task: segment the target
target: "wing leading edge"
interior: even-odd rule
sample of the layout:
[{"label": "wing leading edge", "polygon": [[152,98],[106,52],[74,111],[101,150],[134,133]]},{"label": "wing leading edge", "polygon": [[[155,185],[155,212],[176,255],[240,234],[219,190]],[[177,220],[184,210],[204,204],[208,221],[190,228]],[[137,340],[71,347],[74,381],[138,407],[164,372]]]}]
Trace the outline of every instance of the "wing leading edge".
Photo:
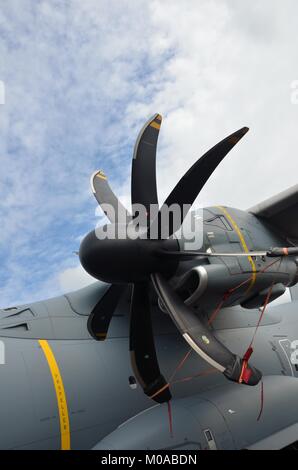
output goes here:
[{"label": "wing leading edge", "polygon": [[256,205],[247,211],[268,222],[279,231],[282,236],[286,239],[289,239],[295,243],[298,243],[298,183],[284,191]]}]

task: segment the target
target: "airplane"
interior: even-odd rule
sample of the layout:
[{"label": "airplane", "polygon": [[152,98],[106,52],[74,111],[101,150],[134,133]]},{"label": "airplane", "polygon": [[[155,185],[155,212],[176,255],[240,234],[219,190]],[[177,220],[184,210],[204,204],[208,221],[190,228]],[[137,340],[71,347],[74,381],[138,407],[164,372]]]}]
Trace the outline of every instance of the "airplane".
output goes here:
[{"label": "airplane", "polygon": [[[245,211],[223,206],[207,207],[202,210],[202,247],[190,250],[188,235],[176,236],[186,219],[195,200],[215,169],[249,129],[245,127],[225,138],[201,157],[180,180],[159,209],[156,181],[156,149],[162,118],[156,113],[146,123],[139,133],[133,153],[131,186],[132,210],[131,215],[113,192],[103,171],[95,171],[90,180],[95,198],[111,222],[94,229],[82,240],[78,254],[83,268],[96,279],[94,283],[82,289],[54,298],[0,310],[0,370],[1,390],[0,413],[0,449],[62,449],[126,450],[144,449],[161,450],[272,449],[297,448],[298,434],[298,296],[294,286],[298,283],[298,184]],[[271,302],[284,294],[289,287],[293,301],[268,307]],[[163,216],[171,206],[182,209],[180,218]],[[145,208],[144,217],[138,217],[139,206]],[[101,235],[113,232],[114,237]]]}]

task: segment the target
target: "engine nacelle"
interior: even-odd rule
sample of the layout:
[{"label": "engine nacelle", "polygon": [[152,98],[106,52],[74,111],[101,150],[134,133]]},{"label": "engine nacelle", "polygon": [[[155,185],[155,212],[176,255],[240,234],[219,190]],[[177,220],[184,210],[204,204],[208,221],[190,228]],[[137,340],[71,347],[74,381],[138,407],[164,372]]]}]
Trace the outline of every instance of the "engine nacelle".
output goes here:
[{"label": "engine nacelle", "polygon": [[245,308],[257,308],[263,305],[268,294],[268,290],[272,287],[270,298],[270,302],[274,300],[285,292],[287,286],[291,286],[297,283],[298,278],[297,273],[297,263],[293,260],[288,259],[283,261],[280,265],[277,264],[263,271],[252,273],[243,272],[235,274],[230,271],[227,265],[218,263],[216,264],[208,264],[196,266],[174,281],[174,287],[186,304],[200,311],[213,311],[224,298],[224,306],[240,305]]}]

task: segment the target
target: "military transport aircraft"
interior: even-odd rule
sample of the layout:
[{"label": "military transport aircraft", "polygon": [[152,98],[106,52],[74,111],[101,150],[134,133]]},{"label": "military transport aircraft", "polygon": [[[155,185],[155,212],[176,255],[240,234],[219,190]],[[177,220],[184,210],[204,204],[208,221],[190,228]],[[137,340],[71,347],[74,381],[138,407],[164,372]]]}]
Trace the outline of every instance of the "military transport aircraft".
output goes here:
[{"label": "military transport aircraft", "polygon": [[[82,241],[79,252],[81,264],[97,281],[85,288],[53,299],[0,310],[0,346],[3,360],[0,366],[1,391],[0,410],[0,449],[277,449],[295,447],[298,440],[298,306],[293,287],[298,281],[298,185],[246,211],[220,206],[203,208],[201,249],[189,250],[186,235],[177,236],[188,211],[213,171],[249,129],[243,128],[224,139],[199,159],[182,178],[159,209],[156,185],[156,150],[162,116],[155,114],[144,126],[137,139],[132,160],[132,214],[118,201],[102,171],[95,172],[91,179],[92,191],[111,223],[89,233]],[[283,295],[289,286],[292,291],[292,302],[268,307],[271,301]],[[162,217],[171,206],[181,208],[181,217]],[[145,218],[139,218],[137,208],[145,207]],[[113,237],[100,235],[113,232]]]}]

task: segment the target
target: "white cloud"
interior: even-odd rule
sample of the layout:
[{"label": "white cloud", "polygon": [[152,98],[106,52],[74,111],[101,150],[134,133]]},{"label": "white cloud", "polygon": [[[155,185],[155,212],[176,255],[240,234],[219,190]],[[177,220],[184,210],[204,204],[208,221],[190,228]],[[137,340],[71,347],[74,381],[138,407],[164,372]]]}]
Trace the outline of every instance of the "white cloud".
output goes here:
[{"label": "white cloud", "polygon": [[63,292],[69,292],[73,290],[79,289],[91,284],[91,283],[95,282],[95,279],[85,272],[83,268],[79,265],[72,268],[68,268],[59,274],[59,283],[61,288]]},{"label": "white cloud", "polygon": [[[278,2],[262,3],[245,5],[239,2],[237,8],[233,2],[193,2],[163,2],[152,3],[152,20],[157,30],[168,38],[168,44],[175,52],[157,75],[161,85],[149,104],[142,103],[140,113],[149,114],[149,109],[155,108],[165,115],[161,137],[162,152],[159,161],[159,185],[164,196],[184,172],[203,152],[229,133],[245,125],[251,126],[251,131],[227,158],[212,177],[200,196],[199,202],[214,203],[220,202],[245,208],[270,195],[296,183],[297,164],[293,152],[298,143],[298,136],[295,131],[298,113],[298,108],[292,105],[290,99],[290,84],[298,74],[297,66],[294,60],[297,40],[297,29],[290,17],[298,7],[292,0],[282,5]],[[132,102],[130,109],[133,114],[136,106]]]}]

